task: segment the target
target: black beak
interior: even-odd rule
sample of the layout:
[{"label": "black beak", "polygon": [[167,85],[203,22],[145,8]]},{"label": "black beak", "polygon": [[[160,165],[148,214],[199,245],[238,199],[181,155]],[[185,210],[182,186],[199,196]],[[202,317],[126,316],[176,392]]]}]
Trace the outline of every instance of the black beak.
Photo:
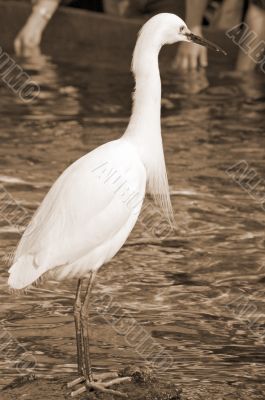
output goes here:
[{"label": "black beak", "polygon": [[200,45],[204,46],[212,50],[223,53],[225,55],[227,55],[226,51],[225,51],[220,47],[204,38],[203,38],[192,33],[187,33],[185,34],[189,41],[193,42]]}]

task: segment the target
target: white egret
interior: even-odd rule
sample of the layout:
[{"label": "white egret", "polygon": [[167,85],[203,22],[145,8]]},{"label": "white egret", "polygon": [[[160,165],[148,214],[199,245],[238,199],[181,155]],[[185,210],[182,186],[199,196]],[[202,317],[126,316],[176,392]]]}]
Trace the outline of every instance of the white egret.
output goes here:
[{"label": "white egret", "polygon": [[[23,235],[16,251],[8,282],[11,288],[20,290],[32,285],[42,277],[60,280],[68,278],[78,278],[78,283],[74,311],[76,331],[78,370],[80,378],[69,384],[69,388],[86,381],[86,387],[123,396],[120,392],[109,389],[110,385],[125,381],[130,378],[119,378],[111,373],[98,376],[92,372],[89,354],[88,311],[91,288],[96,273],[101,266],[109,261],[123,245],[135,224],[139,214],[146,190],[153,195],[155,200],[161,207],[170,224],[173,220],[160,126],[161,88],[158,60],[158,55],[162,46],[180,41],[192,41],[218,51],[224,51],[216,45],[191,33],[182,19],[173,14],[163,13],[155,16],[145,23],[140,32],[133,55],[132,69],[136,82],[132,114],[127,129],[121,138],[102,145],[84,156],[69,166],[55,182],[43,201]],[[81,297],[81,286],[84,279],[89,279],[83,303]],[[86,390],[82,387],[71,394],[74,396]],[[114,378],[110,382],[106,382],[106,378]]]}]

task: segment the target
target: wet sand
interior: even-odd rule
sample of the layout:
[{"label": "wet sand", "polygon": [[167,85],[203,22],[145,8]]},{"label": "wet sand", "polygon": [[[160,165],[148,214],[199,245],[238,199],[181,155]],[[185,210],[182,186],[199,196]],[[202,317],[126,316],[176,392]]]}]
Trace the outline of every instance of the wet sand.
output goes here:
[{"label": "wet sand", "polygon": [[[131,376],[131,382],[127,382],[119,385],[111,386],[111,390],[117,390],[125,395],[128,399],[135,400],[180,400],[184,399],[181,395],[181,389],[173,384],[161,384],[149,369],[128,368],[119,374],[121,376]],[[71,390],[75,390],[85,386],[82,384],[78,385],[71,389],[67,388],[67,380],[62,378],[54,379],[48,381],[44,379],[39,379],[32,375],[28,375],[27,377],[19,378],[2,390],[1,399],[6,400],[20,399],[22,397],[26,400],[43,400],[43,393],[45,393],[45,398],[55,400],[71,399]],[[111,400],[124,397],[115,396],[106,393],[96,392],[91,390],[73,398],[83,400],[87,399],[92,400]]]},{"label": "wet sand", "polygon": [[[204,384],[197,383],[192,387],[182,387],[172,384],[160,384],[158,380],[154,378],[153,380],[147,382],[135,381],[131,383],[127,383],[111,388],[127,394],[129,400],[245,400],[250,398],[254,400],[264,400],[264,392],[256,388],[255,385],[246,387],[241,387],[225,384],[221,385],[212,383]],[[42,378],[38,379],[31,375],[23,381],[18,380],[5,389],[1,393],[1,400],[42,400],[46,399],[55,400],[63,400],[71,398],[70,391],[67,387],[67,380],[62,378],[46,380]],[[111,395],[90,391],[74,398],[82,400],[113,400],[121,398]]]}]

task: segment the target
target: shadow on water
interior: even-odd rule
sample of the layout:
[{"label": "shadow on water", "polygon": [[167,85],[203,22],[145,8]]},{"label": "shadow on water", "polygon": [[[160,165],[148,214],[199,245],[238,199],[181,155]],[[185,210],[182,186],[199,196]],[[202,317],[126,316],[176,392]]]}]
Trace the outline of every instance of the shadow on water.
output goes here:
[{"label": "shadow on water", "polygon": [[[217,65],[214,69],[191,76],[180,76],[173,72],[163,76],[162,122],[164,144],[173,204],[178,228],[162,240],[153,233],[152,226],[140,221],[124,247],[111,263],[100,271],[94,290],[93,297],[99,307],[104,294],[111,296],[120,306],[118,314],[124,312],[127,321],[144,330],[164,350],[170,361],[167,372],[161,371],[161,376],[188,386],[198,382],[210,382],[263,387],[265,369],[264,342],[264,276],[264,212],[258,200],[242,189],[225,171],[240,160],[245,160],[262,179],[265,175],[264,158],[265,139],[264,134],[264,78],[258,75],[241,79],[221,74],[223,67]],[[102,65],[79,66],[75,59],[73,65],[64,60],[57,62],[45,56],[19,61],[42,89],[36,102],[26,104],[1,81],[0,182],[19,204],[32,214],[54,180],[72,161],[104,142],[119,137],[126,126],[130,110],[130,96],[133,86],[131,75]],[[17,374],[16,361],[28,351],[37,361],[35,372],[41,375],[64,375],[75,371],[75,348],[72,309],[76,282],[50,283],[20,296],[11,295],[7,288],[7,255],[12,252],[19,238],[16,228],[2,219],[0,223],[1,289],[1,328],[14,338],[0,353],[1,376],[0,385],[6,384]],[[114,369],[127,365],[145,363],[126,336],[113,327],[112,318],[104,317],[92,307],[92,348],[93,362],[96,369]]]}]

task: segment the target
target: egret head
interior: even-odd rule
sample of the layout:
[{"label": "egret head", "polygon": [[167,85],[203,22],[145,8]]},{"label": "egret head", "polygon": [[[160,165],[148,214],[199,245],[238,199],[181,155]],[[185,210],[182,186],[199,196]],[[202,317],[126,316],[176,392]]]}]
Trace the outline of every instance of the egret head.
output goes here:
[{"label": "egret head", "polygon": [[215,44],[203,38],[192,33],[185,23],[181,18],[174,14],[168,13],[160,13],[150,19],[145,25],[143,29],[146,29],[154,34],[155,30],[159,34],[160,38],[160,45],[171,44],[182,41],[188,42],[192,42],[209,48],[210,49],[226,54],[225,51]]}]

